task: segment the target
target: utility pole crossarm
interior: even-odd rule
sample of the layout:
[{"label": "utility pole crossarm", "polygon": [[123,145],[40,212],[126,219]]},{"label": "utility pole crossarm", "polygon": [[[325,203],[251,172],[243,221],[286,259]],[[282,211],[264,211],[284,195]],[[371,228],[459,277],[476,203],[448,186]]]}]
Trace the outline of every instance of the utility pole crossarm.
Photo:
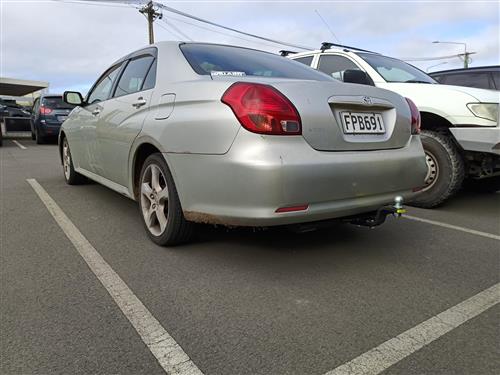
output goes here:
[{"label": "utility pole crossarm", "polygon": [[155,8],[153,2],[154,1],[149,1],[144,7],[139,10],[140,13],[144,14],[148,21],[149,41],[150,44],[154,44],[154,33],[153,24],[155,20],[159,18],[160,20],[162,17],[162,13],[158,12]]}]

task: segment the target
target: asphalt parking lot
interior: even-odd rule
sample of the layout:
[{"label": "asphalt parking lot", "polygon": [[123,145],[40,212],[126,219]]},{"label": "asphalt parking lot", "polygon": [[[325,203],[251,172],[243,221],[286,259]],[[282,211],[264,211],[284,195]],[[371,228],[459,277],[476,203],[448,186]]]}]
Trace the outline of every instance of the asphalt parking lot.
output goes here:
[{"label": "asphalt parking lot", "polygon": [[203,227],[195,243],[175,248],[159,248],[147,238],[135,203],[97,184],[66,186],[55,145],[37,145],[30,140],[6,141],[0,149],[1,235],[1,361],[0,374],[160,374],[165,372],[137,327],[144,315],[135,322],[108,291],[113,288],[113,278],[107,288],[88,265],[77,248],[33,187],[34,179],[74,226],[88,244],[109,266],[192,361],[191,372],[179,370],[180,374],[359,374],[498,374],[500,370],[500,245],[500,194],[461,193],[442,208],[433,210],[409,209],[410,218],[392,219],[374,230],[339,224],[319,231],[297,234],[281,230],[256,231]]}]

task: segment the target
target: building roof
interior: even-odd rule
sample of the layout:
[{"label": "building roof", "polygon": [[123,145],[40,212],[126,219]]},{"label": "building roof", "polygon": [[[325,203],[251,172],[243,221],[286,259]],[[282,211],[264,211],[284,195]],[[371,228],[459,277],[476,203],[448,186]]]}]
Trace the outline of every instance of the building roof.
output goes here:
[{"label": "building roof", "polygon": [[23,96],[46,88],[50,85],[48,82],[25,80],[17,79],[2,77],[0,77],[0,95],[17,96]]}]

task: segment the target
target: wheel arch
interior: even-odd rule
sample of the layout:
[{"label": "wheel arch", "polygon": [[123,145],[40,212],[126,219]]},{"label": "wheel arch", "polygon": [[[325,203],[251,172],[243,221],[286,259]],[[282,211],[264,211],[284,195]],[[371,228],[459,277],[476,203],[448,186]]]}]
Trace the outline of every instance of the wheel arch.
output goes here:
[{"label": "wheel arch", "polygon": [[453,126],[448,120],[441,116],[432,112],[424,111],[420,111],[421,119],[421,130],[432,130],[436,131],[441,130],[447,130]]},{"label": "wheel arch", "polygon": [[60,160],[61,164],[63,164],[62,146],[62,140],[67,137],[66,136],[65,132],[61,129],[61,130],[58,137],[58,148]]}]

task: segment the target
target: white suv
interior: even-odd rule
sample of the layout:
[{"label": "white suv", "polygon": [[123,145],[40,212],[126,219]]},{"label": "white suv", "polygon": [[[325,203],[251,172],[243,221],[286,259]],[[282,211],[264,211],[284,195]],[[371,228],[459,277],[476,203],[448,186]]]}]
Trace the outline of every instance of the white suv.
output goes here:
[{"label": "white suv", "polygon": [[344,82],[370,85],[391,90],[412,100],[420,110],[422,121],[422,142],[424,146],[428,168],[425,185],[415,199],[414,205],[430,208],[439,205],[460,189],[465,177],[484,180],[493,191],[499,189],[500,161],[499,92],[488,90],[439,84],[422,71],[400,60],[388,57],[372,52],[330,43],[323,43],[321,50],[292,54],[285,50],[281,55],[288,55],[292,59],[310,66]]}]

